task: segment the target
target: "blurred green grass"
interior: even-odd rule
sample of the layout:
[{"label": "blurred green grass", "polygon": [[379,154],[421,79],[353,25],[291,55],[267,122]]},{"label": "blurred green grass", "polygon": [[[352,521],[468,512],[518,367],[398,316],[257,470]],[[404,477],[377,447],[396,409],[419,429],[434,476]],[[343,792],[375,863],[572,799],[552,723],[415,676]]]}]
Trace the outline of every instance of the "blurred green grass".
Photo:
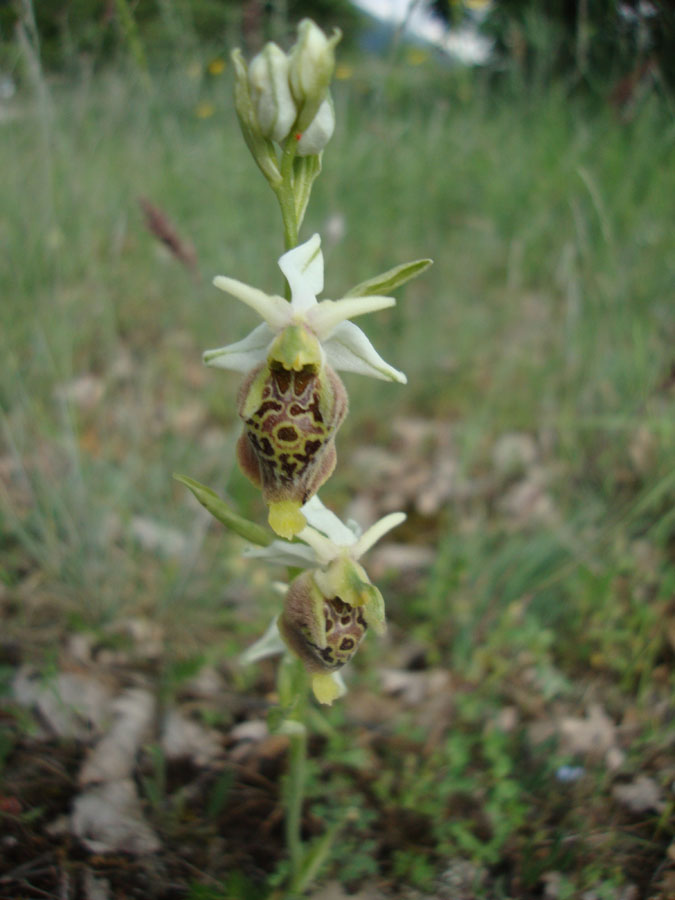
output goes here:
[{"label": "blurred green grass", "polygon": [[[524,670],[534,670],[545,699],[581,694],[589,680],[601,679],[616,705],[653,702],[654,691],[673,688],[664,618],[672,615],[674,507],[674,344],[672,199],[675,194],[675,125],[657,96],[647,98],[630,122],[612,108],[568,97],[555,88],[528,96],[490,92],[482,80],[422,79],[416,70],[396,102],[375,102],[357,75],[337,87],[338,132],[327,150],[302,235],[324,233],[326,296],[337,297],[357,282],[407,259],[431,255],[435,267],[404,289],[394,310],[371,317],[367,329],[383,356],[408,373],[408,388],[346,377],[352,412],[338,440],[338,473],[323,491],[324,500],[344,508],[360,486],[351,458],[364,442],[393,447],[392,420],[413,416],[452,424],[461,476],[472,482],[489,475],[498,438],[514,432],[532,436],[550,478],[555,517],[511,527],[499,511],[499,495],[447,501],[428,521],[414,513],[403,535],[412,544],[432,544],[435,562],[410,588],[390,578],[389,615],[397,636],[409,629],[431,662],[455,668],[493,704],[512,699]],[[239,561],[239,541],[208,525],[170,473],[184,471],[230,497],[248,514],[262,517],[262,507],[234,465],[236,376],[200,368],[200,350],[238,339],[252,326],[251,316],[210,286],[212,276],[221,272],[270,290],[279,290],[280,223],[272,196],[244,150],[230,100],[229,74],[204,84],[179,71],[156,77],[150,95],[120,70],[93,79],[52,85],[47,106],[20,94],[12,119],[0,123],[0,166],[3,173],[0,370],[3,482],[0,497],[0,576],[6,587],[29,601],[14,608],[7,632],[39,648],[43,631],[97,627],[125,613],[156,617],[168,627],[170,654],[218,659],[264,628],[276,603],[266,578]],[[163,251],[144,227],[138,199],[147,196],[165,212],[198,253],[198,278]],[[140,546],[130,527],[138,516],[177,529],[187,543],[180,559]],[[381,652],[371,641],[356,666],[365,674]],[[523,821],[522,807],[509,795],[503,809],[514,807],[513,830]],[[83,396],[71,388],[91,376]],[[413,864],[400,858],[402,877]],[[499,855],[503,833],[489,853]]]}]

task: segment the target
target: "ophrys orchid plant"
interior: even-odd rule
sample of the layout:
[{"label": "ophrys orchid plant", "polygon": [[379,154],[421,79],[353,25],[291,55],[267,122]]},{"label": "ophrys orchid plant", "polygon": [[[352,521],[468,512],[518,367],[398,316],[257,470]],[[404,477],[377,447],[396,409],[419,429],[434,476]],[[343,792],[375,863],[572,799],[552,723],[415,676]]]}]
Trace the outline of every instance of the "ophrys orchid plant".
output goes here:
[{"label": "ophrys orchid plant", "polygon": [[344,524],[316,495],[336,467],[336,434],[348,411],[347,391],[337,372],[350,372],[405,385],[406,376],[379,356],[365,332],[351,320],[395,305],[391,292],[426,269],[431,260],[421,259],[394,267],[353,287],[338,300],[318,299],[324,289],[324,262],[318,233],[299,244],[298,237],[314,181],[320,172],[323,152],[333,133],[336,118],[329,90],[339,32],[327,37],[312,21],[305,20],[299,24],[297,42],[288,54],[271,42],[247,65],[240,51],[234,51],[235,107],[246,144],[279,201],[286,250],[278,261],[285,280],[284,296],[259,289],[227,275],[216,276],[214,285],[252,309],[263,319],[244,339],[204,352],[205,364],[243,374],[236,406],[244,427],[236,448],[241,471],[262,491],[272,531],[240,516],[210,489],[185,476],[177,476],[214,516],[253,545],[245,554],[252,560],[290,567],[282,609],[264,636],[241,656],[243,662],[253,662],[272,653],[283,653],[278,672],[279,712],[269,722],[290,736],[289,770],[285,793],[286,834],[290,863],[287,897],[299,895],[312,879],[330,846],[330,833],[317,848],[304,849],[300,835],[306,749],[306,709],[309,684],[318,702],[330,705],[346,691],[340,670],[352,659],[369,628],[380,635],[386,627],[383,595],[370,579],[360,560],[376,541],[405,520],[404,512],[390,513],[362,533],[353,523]]}]

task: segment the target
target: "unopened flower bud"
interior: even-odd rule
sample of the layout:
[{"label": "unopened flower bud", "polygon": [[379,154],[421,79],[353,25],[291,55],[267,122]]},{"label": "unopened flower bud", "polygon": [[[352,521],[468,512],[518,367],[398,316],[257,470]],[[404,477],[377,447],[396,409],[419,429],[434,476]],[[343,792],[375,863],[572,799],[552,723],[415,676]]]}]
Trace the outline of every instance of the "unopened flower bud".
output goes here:
[{"label": "unopened flower bud", "polygon": [[333,134],[335,126],[335,115],[331,97],[328,95],[319,108],[315,117],[302,135],[297,146],[297,156],[303,156],[317,155],[324,149]]},{"label": "unopened flower bud", "polygon": [[275,43],[269,42],[259,54],[250,62],[248,72],[251,97],[255,109],[260,130],[263,136],[281,143],[288,135],[297,115],[297,110],[291,94],[288,78],[289,60],[287,56]]},{"label": "unopened flower bud", "polygon": [[292,94],[300,111],[298,126],[301,133],[313,121],[321,104],[324,100],[332,77],[335,64],[334,48],[342,36],[338,28],[329,39],[318,26],[309,19],[303,19],[298,26],[298,39],[290,54],[289,79]]},{"label": "unopened flower bud", "polygon": [[236,48],[232,53],[232,59],[235,77],[234,94],[235,107],[244,138],[256,162],[267,179],[274,187],[282,181],[273,145],[263,134],[258,123],[258,117],[252,100],[246,63],[240,51]]},{"label": "unopened flower bud", "polygon": [[319,342],[303,325],[292,325],[283,330],[271,346],[266,363],[255,368],[244,381],[238,397],[238,411],[246,427],[237,445],[238,460],[243,471],[262,491],[269,508],[269,523],[277,534],[290,539],[306,525],[300,508],[331,475],[336,463],[335,436],[346,414],[348,402],[344,386],[332,368],[324,363]]}]

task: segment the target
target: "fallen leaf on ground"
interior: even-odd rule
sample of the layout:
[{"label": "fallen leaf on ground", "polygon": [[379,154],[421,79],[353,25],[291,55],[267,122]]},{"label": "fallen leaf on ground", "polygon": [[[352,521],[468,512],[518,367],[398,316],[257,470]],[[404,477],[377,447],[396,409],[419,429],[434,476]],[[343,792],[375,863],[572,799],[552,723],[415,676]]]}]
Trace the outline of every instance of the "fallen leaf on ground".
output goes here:
[{"label": "fallen leaf on ground", "polygon": [[[110,635],[121,635],[130,639],[133,644],[133,656],[137,659],[157,659],[161,656],[164,649],[164,630],[161,625],[149,619],[140,617],[132,617],[122,619],[111,624],[105,631]],[[121,651],[121,662],[127,662],[129,654]]]},{"label": "fallen leaf on ground", "polygon": [[152,853],[160,849],[160,841],[143,816],[135,786],[131,778],[103,784],[85,792],[76,798],[71,816],[71,831],[94,853],[123,852],[138,855]]},{"label": "fallen leaf on ground", "polygon": [[100,681],[87,675],[76,673],[61,673],[48,680],[29,667],[22,667],[15,676],[12,689],[14,698],[21,706],[33,708],[52,733],[60,737],[87,740],[102,729],[110,713],[111,690]]},{"label": "fallen leaf on ground", "polygon": [[84,871],[82,884],[85,900],[109,900],[112,896],[110,884],[108,880],[104,878],[95,876],[92,870],[87,867]]},{"label": "fallen leaf on ground", "polygon": [[83,410],[90,410],[95,408],[102,398],[105,388],[103,380],[91,374],[85,374],[56,387],[54,391],[56,398],[62,401],[69,402]]},{"label": "fallen leaf on ground", "polygon": [[169,711],[165,718],[161,738],[161,745],[167,758],[171,760],[183,758],[190,759],[195,765],[200,767],[207,766],[222,756],[223,750],[219,734],[214,730],[207,729],[175,709]]},{"label": "fallen leaf on ground", "polygon": [[131,520],[131,535],[136,539],[143,549],[154,552],[166,557],[179,557],[185,554],[188,546],[188,539],[181,531],[149,518],[136,516]]},{"label": "fallen leaf on ground", "polygon": [[366,887],[362,889],[356,894],[347,894],[342,886],[339,882],[335,881],[322,886],[321,889],[311,895],[310,900],[384,900],[384,895],[379,892],[375,887]]},{"label": "fallen leaf on ground", "polygon": [[393,543],[388,543],[381,546],[371,554],[369,567],[369,571],[375,580],[388,572],[399,572],[426,569],[431,565],[435,557],[435,550],[429,546]]},{"label": "fallen leaf on ground", "polygon": [[651,811],[662,812],[665,808],[665,803],[662,796],[660,787],[653,778],[640,774],[634,781],[626,784],[616,784],[612,789],[612,793],[616,800],[625,806],[632,812],[639,814]]},{"label": "fallen leaf on ground", "polygon": [[155,704],[154,698],[150,692],[143,689],[130,689],[113,701],[114,720],[110,730],[94,748],[82,767],[79,777],[80,784],[85,785],[95,782],[119,780],[130,776],[135,766],[136,755],[142,741],[150,731],[154,716]]},{"label": "fallen leaf on ground", "polygon": [[382,689],[386,693],[399,695],[405,704],[412,706],[417,706],[429,698],[448,693],[450,686],[450,676],[447,671],[438,669],[421,672],[413,672],[402,670],[385,669],[381,671]]},{"label": "fallen leaf on ground", "polygon": [[556,520],[556,511],[552,498],[546,489],[547,483],[547,476],[542,468],[532,468],[525,478],[521,479],[504,493],[498,503],[498,508],[501,513],[511,520],[512,524],[517,527],[533,524],[553,524]]},{"label": "fallen leaf on ground", "polygon": [[565,749],[570,753],[577,754],[604,755],[616,744],[616,727],[613,722],[599,705],[593,703],[590,707],[586,718],[567,717],[560,720],[559,729]]},{"label": "fallen leaf on ground", "polygon": [[536,461],[538,454],[537,446],[531,435],[523,432],[509,432],[502,435],[496,440],[492,453],[493,464],[498,474],[507,476],[521,473],[529,468]]}]

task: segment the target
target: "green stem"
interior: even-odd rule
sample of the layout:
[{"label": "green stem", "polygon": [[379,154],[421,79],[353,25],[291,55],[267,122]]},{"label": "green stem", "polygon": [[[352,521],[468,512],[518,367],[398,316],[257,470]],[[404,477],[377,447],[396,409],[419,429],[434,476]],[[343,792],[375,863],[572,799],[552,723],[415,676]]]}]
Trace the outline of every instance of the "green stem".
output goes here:
[{"label": "green stem", "polygon": [[302,727],[291,733],[289,739],[288,771],[284,789],[285,817],[285,837],[290,859],[291,869],[289,881],[291,885],[299,881],[304,858],[304,851],[301,834],[306,770],[307,748],[306,713],[307,709],[309,684],[307,674],[301,661],[294,658],[290,675],[291,690],[294,696],[293,711],[289,719]]},{"label": "green stem", "polygon": [[306,767],[307,737],[305,733],[292,735],[290,739],[289,756],[288,789],[286,824],[286,838],[291,864],[291,882],[295,881],[299,874],[303,859],[303,848],[301,836],[302,812]]},{"label": "green stem", "polygon": [[298,228],[293,181],[293,162],[296,154],[297,144],[294,131],[292,129],[285,144],[281,160],[281,172],[282,180],[276,192],[281,211],[284,231],[285,249],[289,250],[298,245]]}]

